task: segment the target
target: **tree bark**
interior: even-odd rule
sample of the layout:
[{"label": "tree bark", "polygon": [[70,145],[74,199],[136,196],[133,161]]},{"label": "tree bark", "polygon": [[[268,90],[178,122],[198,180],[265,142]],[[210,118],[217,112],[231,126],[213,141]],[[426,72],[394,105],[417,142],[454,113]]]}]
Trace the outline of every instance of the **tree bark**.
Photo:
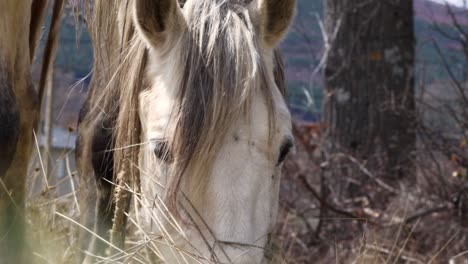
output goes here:
[{"label": "tree bark", "polygon": [[[416,140],[414,124],[415,107],[414,96],[414,77],[415,41],[413,21],[413,0],[327,0],[325,8],[325,26],[328,37],[329,52],[325,71],[325,83],[324,120],[327,126],[326,141],[326,150],[331,157],[338,153],[349,155],[365,164],[367,168],[378,177],[393,182],[400,179],[414,181],[416,176],[413,162]],[[340,177],[346,176],[340,169]]]}]

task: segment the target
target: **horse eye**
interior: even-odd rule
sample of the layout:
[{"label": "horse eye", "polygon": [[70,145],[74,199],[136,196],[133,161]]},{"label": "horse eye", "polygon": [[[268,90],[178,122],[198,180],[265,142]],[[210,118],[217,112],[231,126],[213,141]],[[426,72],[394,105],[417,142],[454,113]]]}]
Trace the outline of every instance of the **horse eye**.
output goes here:
[{"label": "horse eye", "polygon": [[292,138],[291,137],[287,137],[284,141],[280,149],[280,152],[277,163],[277,166],[281,165],[281,163],[283,163],[294,146],[294,143]]},{"label": "horse eye", "polygon": [[171,162],[172,160],[172,156],[169,150],[168,144],[167,140],[163,140],[159,139],[153,141],[154,151],[155,156],[159,159],[166,162]]}]

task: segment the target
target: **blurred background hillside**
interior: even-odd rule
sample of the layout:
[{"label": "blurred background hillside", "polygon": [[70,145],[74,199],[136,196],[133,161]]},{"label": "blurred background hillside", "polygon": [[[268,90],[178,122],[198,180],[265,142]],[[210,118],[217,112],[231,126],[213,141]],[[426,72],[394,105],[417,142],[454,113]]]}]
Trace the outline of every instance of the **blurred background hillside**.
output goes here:
[{"label": "blurred background hillside", "polygon": [[[280,47],[287,62],[287,78],[289,86],[290,103],[295,116],[306,121],[315,121],[319,120],[322,108],[323,92],[323,77],[319,69],[324,49],[322,32],[320,26],[323,16],[324,5],[322,0],[298,0],[297,16],[291,31]],[[76,17],[70,7],[64,20],[60,36],[60,47],[57,57],[54,87],[57,100],[54,103],[55,125],[63,127],[70,125],[75,126],[77,119],[77,112],[86,93],[86,87],[90,79],[92,63],[92,45],[84,22]],[[463,49],[457,41],[440,34],[439,29],[443,30],[451,34],[456,33],[451,22],[451,17],[445,4],[424,0],[414,0],[415,14],[415,30],[417,41],[417,79],[436,86],[449,78],[442,64],[441,59],[434,46],[434,42],[438,43],[454,70],[460,74],[465,66],[455,59],[463,55]],[[459,21],[465,26],[468,25],[468,18],[464,9],[451,6],[455,14],[460,17]],[[38,79],[39,67],[35,67],[35,75]]]}]

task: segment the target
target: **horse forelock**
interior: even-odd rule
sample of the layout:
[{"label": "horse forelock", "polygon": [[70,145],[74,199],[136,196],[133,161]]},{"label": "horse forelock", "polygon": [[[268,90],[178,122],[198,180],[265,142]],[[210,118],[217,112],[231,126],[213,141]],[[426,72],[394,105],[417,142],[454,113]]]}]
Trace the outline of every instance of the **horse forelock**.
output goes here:
[{"label": "horse forelock", "polygon": [[251,101],[255,95],[263,95],[270,114],[270,128],[274,127],[274,107],[272,91],[267,70],[267,61],[261,51],[260,43],[255,31],[255,24],[245,0],[216,0],[214,1],[188,1],[185,5],[188,28],[174,48],[181,51],[179,60],[181,72],[175,73],[181,75],[178,93],[178,103],[175,110],[175,132],[171,139],[170,150],[175,159],[166,194],[170,203],[174,208],[181,184],[187,185],[185,189],[191,192],[186,194],[194,203],[202,203],[203,196],[213,164],[230,128],[245,118],[249,118]]}]

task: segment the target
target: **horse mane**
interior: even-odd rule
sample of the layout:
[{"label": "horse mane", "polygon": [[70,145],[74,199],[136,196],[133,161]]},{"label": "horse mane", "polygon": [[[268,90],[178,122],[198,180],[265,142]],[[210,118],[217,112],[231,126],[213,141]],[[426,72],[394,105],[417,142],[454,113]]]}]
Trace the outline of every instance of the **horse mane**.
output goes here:
[{"label": "horse mane", "polygon": [[[114,171],[119,172],[123,170],[130,173],[137,173],[133,176],[138,176],[138,170],[122,169],[131,164],[132,168],[138,161],[138,154],[139,148],[134,145],[139,143],[140,127],[138,112],[138,96],[143,86],[144,71],[146,66],[146,45],[137,35],[131,21],[130,0],[117,0],[113,1],[103,0],[94,0],[93,17],[89,27],[94,49],[93,77],[90,86],[90,101],[89,110],[82,122],[94,122],[99,115],[110,117],[114,124]],[[121,19],[118,14],[126,14]]]},{"label": "horse mane", "polygon": [[[180,57],[174,59],[178,62],[179,88],[178,101],[173,113],[176,125],[174,134],[169,136],[169,149],[173,158],[169,179],[166,190],[166,201],[171,209],[176,212],[178,194],[182,184],[187,185],[193,193],[187,194],[192,202],[201,202],[203,190],[206,186],[206,180],[216,155],[231,126],[247,115],[253,97],[263,93],[270,115],[270,128],[275,127],[275,113],[271,80],[275,80],[280,91],[284,96],[286,87],[283,74],[283,65],[278,50],[274,53],[275,76],[269,76],[267,61],[259,51],[260,41],[255,34],[256,21],[250,15],[244,0],[214,0],[210,1],[189,1],[184,8],[189,8],[188,29],[173,48],[181,50]],[[91,104],[89,113],[83,122],[92,122],[95,118],[92,112],[97,111],[102,115],[110,115],[115,117],[114,154],[114,180],[125,182],[124,178],[131,179],[138,186],[139,171],[137,167],[140,143],[139,96],[141,91],[151,85],[151,80],[144,80],[147,72],[147,44],[136,31],[131,18],[132,0],[95,0],[92,21],[90,29],[94,45],[94,75],[91,84],[94,88],[90,90]],[[117,200],[126,198],[116,196]]]},{"label": "horse mane", "polygon": [[[113,130],[112,145],[113,149],[108,149],[113,152],[114,168],[113,182],[115,183],[113,192],[115,208],[114,219],[111,234],[111,242],[120,246],[123,242],[125,223],[125,211],[128,206],[130,195],[126,187],[128,186],[137,190],[139,185],[139,170],[137,169],[140,138],[140,122],[138,114],[139,102],[138,97],[143,85],[147,54],[146,45],[140,37],[135,33],[135,29],[131,21],[131,0],[94,0],[93,8],[89,8],[89,1],[86,2],[88,13],[88,25],[93,44],[94,59],[93,66],[93,76],[90,85],[85,115],[81,117],[81,122],[90,124],[100,120],[109,120]],[[92,19],[89,14],[92,10]]]}]

